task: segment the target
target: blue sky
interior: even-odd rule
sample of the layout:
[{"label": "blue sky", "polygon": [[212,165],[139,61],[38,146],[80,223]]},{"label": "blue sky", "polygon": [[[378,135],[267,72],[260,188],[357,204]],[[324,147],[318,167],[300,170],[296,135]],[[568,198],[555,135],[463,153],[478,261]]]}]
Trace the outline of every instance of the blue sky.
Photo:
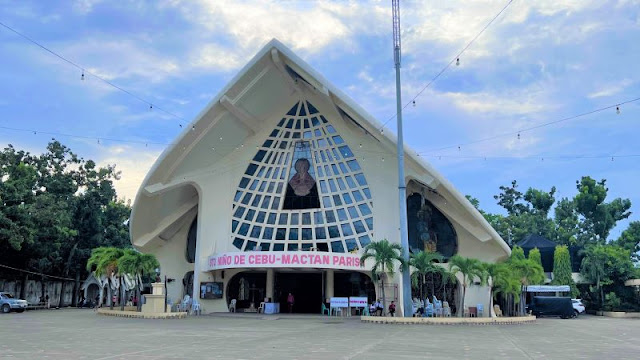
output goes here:
[{"label": "blue sky", "polygon": [[[623,105],[619,115],[612,109],[543,128],[470,145],[465,143],[568,117],[640,97],[640,40],[640,1],[544,0],[533,1],[515,0],[460,58],[461,66],[452,66],[405,111],[405,142],[428,158],[461,192],[477,197],[486,211],[500,212],[493,198],[499,186],[517,179],[523,191],[531,186],[547,190],[555,184],[560,197],[575,195],[575,181],[584,175],[607,179],[611,197],[628,197],[633,203],[631,220],[640,220],[640,190],[638,186],[640,157],[614,157],[640,154],[638,142],[640,101]],[[264,44],[275,36],[383,123],[395,113],[390,1],[222,1],[204,0],[114,1],[84,0],[57,2],[0,0],[0,20],[87,69],[168,111],[190,121]],[[82,82],[80,71],[0,26],[0,126],[135,141],[140,144],[67,137],[57,137],[81,155],[104,164],[113,163],[123,172],[117,188],[122,196],[132,199],[144,175],[164,146],[143,143],[169,143],[180,133],[179,119],[154,109],[88,75]],[[403,97],[408,102],[463,48],[508,1],[502,0],[417,1],[402,1]],[[28,131],[0,130],[0,145],[10,144],[40,154],[52,136]],[[626,221],[611,234],[616,238]],[[395,119],[386,126],[395,129]],[[577,155],[597,158],[576,159]]]}]

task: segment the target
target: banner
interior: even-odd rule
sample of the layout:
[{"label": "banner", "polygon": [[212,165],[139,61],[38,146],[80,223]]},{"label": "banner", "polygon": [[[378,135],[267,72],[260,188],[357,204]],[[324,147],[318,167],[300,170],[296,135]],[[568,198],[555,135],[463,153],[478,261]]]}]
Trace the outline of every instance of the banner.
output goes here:
[{"label": "banner", "polygon": [[366,297],[349,297],[349,306],[352,307],[367,307],[368,305],[368,298]]},{"label": "banner", "polygon": [[366,270],[360,266],[360,258],[357,254],[343,253],[308,252],[298,251],[267,252],[253,251],[251,252],[233,252],[214,254],[208,257],[207,268],[203,271],[209,271],[222,269],[243,268],[315,268],[332,269],[355,270]]},{"label": "banner", "polygon": [[333,308],[345,308],[349,307],[349,298],[345,297],[334,297],[330,298],[330,307]]}]

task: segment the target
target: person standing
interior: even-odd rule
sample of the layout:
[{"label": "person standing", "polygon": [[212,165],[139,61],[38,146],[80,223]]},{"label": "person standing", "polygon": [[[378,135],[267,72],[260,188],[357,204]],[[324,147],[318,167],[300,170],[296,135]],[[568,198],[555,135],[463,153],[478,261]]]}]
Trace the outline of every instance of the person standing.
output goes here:
[{"label": "person standing", "polygon": [[287,302],[289,310],[289,313],[292,313],[294,302],[295,304],[295,300],[293,295],[290,291],[289,295],[288,293]]},{"label": "person standing", "polygon": [[50,299],[48,293],[47,293],[45,297],[46,307],[48,310],[50,307]]}]

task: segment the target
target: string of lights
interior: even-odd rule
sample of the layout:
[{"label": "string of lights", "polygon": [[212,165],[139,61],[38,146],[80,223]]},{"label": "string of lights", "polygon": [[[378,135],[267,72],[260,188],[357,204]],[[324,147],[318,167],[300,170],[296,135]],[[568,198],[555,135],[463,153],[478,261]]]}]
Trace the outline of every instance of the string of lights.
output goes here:
[{"label": "string of lights", "polygon": [[93,77],[131,97],[145,104],[149,107],[149,110],[158,110],[179,120],[180,120],[179,127],[182,128],[187,121],[182,117],[161,107],[158,106],[150,101],[135,94],[97,74],[89,70],[85,67],[67,58],[45,46],[28,36],[22,33],[0,21],[0,26],[1,26],[12,32],[63,61],[76,68],[82,72],[80,78],[83,82],[85,79],[85,74]]},{"label": "string of lights", "polygon": [[522,133],[531,131],[545,127],[568,121],[583,117],[597,113],[615,108],[617,114],[621,114],[620,106],[638,101],[640,101],[640,97],[635,98],[611,105],[606,106],[571,116],[543,123],[513,131],[507,132],[484,138],[454,145],[443,147],[422,152],[419,153],[422,155],[433,152],[457,148],[460,150],[462,146],[466,146],[479,143],[497,139],[503,137],[516,135],[519,140]]},{"label": "string of lights", "polygon": [[36,135],[41,134],[55,136],[97,141],[98,145],[102,142],[107,141],[122,143],[143,144],[146,146],[151,145],[174,145],[174,143],[168,143],[151,141],[129,140],[117,138],[109,137],[99,137],[95,136],[74,134],[57,132],[36,130],[34,129],[16,128],[14,127],[0,126],[0,129],[13,131],[34,133],[32,134]]},{"label": "string of lights", "polygon": [[[460,58],[465,51],[475,42],[500,15],[512,4],[513,0],[509,0],[505,6],[474,36],[471,41],[438,72],[416,95],[408,102],[402,107],[403,110],[411,104],[415,106],[416,100],[419,96],[437,80],[455,61],[456,66],[460,66]],[[386,120],[378,130],[382,132],[386,124],[387,124],[397,116],[397,112],[390,117],[390,118]]]}]

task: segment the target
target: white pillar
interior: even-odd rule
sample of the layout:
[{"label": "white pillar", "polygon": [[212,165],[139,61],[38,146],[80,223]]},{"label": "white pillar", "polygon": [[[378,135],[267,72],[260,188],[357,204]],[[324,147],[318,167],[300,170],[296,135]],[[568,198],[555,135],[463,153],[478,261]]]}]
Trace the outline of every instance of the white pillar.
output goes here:
[{"label": "white pillar", "polygon": [[328,269],[326,272],[325,294],[326,298],[329,298],[334,297],[334,270]]},{"label": "white pillar", "polygon": [[266,282],[266,297],[271,299],[272,302],[275,302],[274,297],[274,269],[267,269]]}]

